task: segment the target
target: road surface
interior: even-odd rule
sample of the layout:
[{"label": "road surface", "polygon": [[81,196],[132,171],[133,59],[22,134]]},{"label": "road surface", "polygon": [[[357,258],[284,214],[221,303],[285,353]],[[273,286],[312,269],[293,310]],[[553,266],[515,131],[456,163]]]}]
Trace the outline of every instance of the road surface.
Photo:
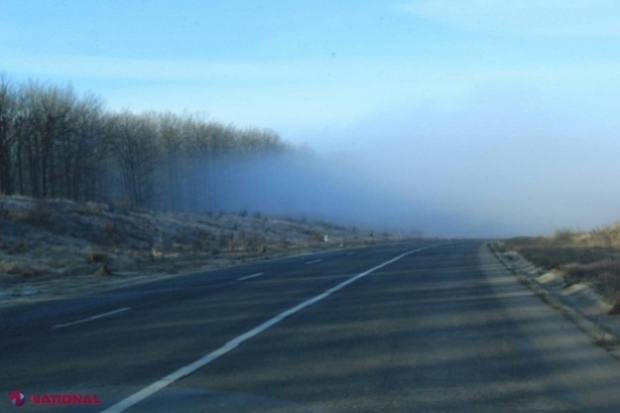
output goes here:
[{"label": "road surface", "polygon": [[[499,266],[479,241],[448,242],[414,241],[405,243],[335,251],[255,263],[119,289],[85,297],[0,309],[0,388],[5,389],[0,412],[16,411],[9,401],[9,393],[19,389],[27,398],[19,412],[294,412],[620,412],[620,363],[590,341],[572,324],[539,300]],[[98,395],[101,405],[32,405],[30,396],[49,394]]]}]

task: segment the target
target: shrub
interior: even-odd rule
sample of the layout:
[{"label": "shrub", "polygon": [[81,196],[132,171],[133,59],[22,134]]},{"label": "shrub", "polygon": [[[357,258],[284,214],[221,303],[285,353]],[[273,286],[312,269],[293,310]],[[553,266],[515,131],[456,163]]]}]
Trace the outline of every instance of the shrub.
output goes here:
[{"label": "shrub", "polygon": [[558,230],[553,233],[552,238],[555,242],[564,244],[568,244],[572,243],[574,239],[576,234],[572,231],[567,229],[560,229],[562,230]]}]

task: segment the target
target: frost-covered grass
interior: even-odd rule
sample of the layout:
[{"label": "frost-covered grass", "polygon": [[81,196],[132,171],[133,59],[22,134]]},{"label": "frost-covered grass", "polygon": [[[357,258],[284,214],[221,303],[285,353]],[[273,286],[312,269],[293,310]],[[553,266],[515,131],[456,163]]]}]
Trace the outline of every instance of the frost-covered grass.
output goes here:
[{"label": "frost-covered grass", "polygon": [[[224,266],[251,259],[261,259],[304,251],[361,245],[377,240],[358,230],[328,223],[266,216],[259,213],[250,214],[243,212],[236,214],[214,213],[196,214],[132,210],[108,204],[82,203],[52,199],[41,200],[20,196],[0,196],[0,290],[10,288],[26,283],[37,283],[44,285],[62,280],[65,284],[95,278],[130,277],[137,274],[171,274],[196,268]],[[384,236],[383,240],[393,240],[391,236]]]}]

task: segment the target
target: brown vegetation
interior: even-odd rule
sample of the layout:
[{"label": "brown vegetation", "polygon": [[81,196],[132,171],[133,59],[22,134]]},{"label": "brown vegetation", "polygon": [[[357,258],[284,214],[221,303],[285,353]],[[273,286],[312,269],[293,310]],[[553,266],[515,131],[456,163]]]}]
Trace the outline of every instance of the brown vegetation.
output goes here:
[{"label": "brown vegetation", "polygon": [[499,248],[515,251],[534,264],[545,269],[562,271],[567,286],[580,282],[586,282],[595,286],[605,299],[620,306],[620,222],[612,225],[585,232],[565,230],[560,230],[548,236],[536,237],[522,237],[509,239],[497,244]]}]

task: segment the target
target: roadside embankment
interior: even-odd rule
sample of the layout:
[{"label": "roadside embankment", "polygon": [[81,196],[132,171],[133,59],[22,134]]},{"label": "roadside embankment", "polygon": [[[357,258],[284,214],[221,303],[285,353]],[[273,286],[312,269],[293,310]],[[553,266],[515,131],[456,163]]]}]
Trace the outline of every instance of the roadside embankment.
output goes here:
[{"label": "roadside embankment", "polygon": [[602,346],[620,359],[620,315],[617,315],[617,302],[612,302],[593,284],[584,279],[577,281],[559,268],[545,268],[535,264],[522,256],[520,253],[509,247],[503,242],[497,242],[486,245],[506,269],[515,275],[520,282],[529,288],[544,301],[575,323],[598,344]]},{"label": "roadside embankment", "polygon": [[36,199],[20,196],[0,196],[0,305],[44,299],[151,280],[156,278],[225,267],[253,260],[260,260],[337,248],[355,247],[377,242],[398,241],[400,237],[387,234],[379,235],[349,227],[311,220],[269,216],[259,213],[188,213],[136,210],[113,204],[81,203],[56,199]]}]

